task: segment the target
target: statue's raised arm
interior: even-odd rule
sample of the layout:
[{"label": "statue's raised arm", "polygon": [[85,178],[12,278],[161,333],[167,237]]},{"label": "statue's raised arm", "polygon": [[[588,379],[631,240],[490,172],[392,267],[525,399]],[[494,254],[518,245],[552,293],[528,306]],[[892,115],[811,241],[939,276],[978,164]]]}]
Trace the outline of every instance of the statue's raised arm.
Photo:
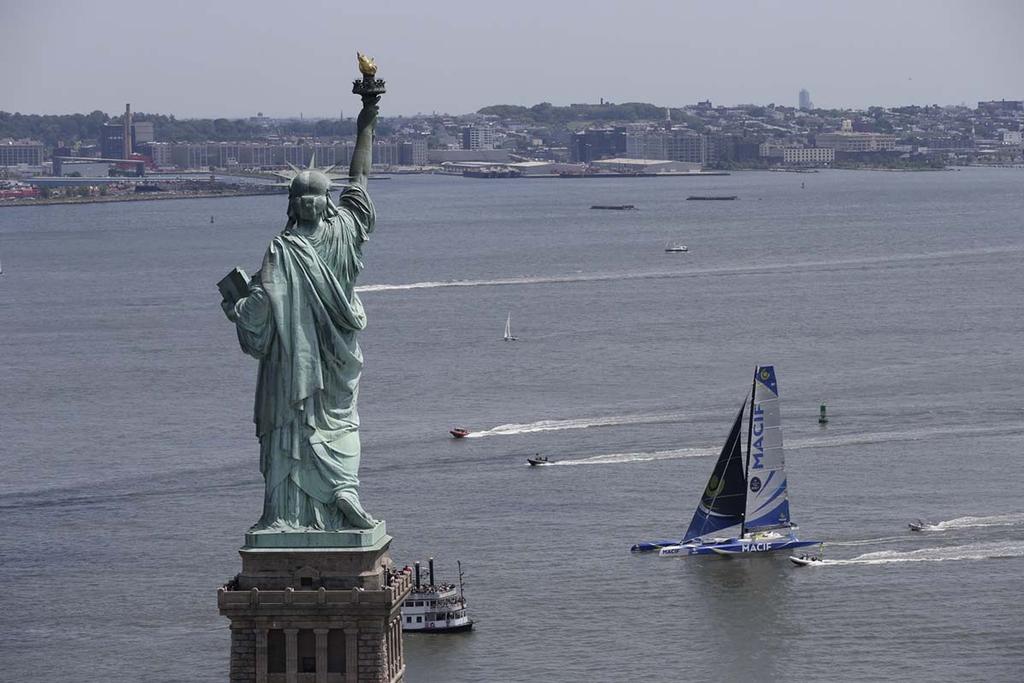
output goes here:
[{"label": "statue's raised arm", "polygon": [[385,91],[385,82],[376,78],[377,67],[372,58],[357,52],[358,65],[363,79],[353,82],[353,93],[362,96],[362,107],[357,120],[357,138],[350,166],[350,182],[365,188],[372,163],[372,146],[380,98]]}]

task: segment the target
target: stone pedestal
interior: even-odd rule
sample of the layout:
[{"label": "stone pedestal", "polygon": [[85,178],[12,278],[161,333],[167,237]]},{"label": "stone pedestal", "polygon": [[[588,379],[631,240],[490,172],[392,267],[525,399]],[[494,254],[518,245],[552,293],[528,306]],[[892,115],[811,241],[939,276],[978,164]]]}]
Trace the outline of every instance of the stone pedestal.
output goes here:
[{"label": "stone pedestal", "polygon": [[245,546],[240,550],[243,570],[217,593],[220,613],[231,620],[230,683],[396,683],[403,680],[405,671],[400,608],[412,585],[410,576],[394,571],[388,552],[391,539],[381,522],[374,529],[332,532],[247,533]]}]

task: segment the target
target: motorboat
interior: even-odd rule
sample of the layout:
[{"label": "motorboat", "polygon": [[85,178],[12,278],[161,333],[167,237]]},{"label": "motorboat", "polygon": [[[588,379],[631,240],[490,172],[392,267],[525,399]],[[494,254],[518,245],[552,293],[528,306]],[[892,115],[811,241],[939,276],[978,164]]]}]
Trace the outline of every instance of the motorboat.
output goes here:
[{"label": "motorboat", "polygon": [[665,252],[672,253],[681,253],[688,252],[688,246],[681,244],[671,244],[665,247]]},{"label": "motorboat", "polygon": [[814,564],[820,563],[824,560],[819,556],[805,554],[789,557],[790,561],[799,566],[808,566]]},{"label": "motorboat", "polygon": [[[659,556],[719,555],[730,556],[767,553],[822,544],[820,540],[802,540],[795,535],[797,527],[791,519],[783,451],[778,386],[774,366],[758,366],[755,371],[751,395],[741,406],[688,527],[681,540],[674,542],[662,540],[637,543],[630,548],[634,552],[658,552]],[[740,535],[732,537],[708,537],[712,534],[738,526]],[[747,459],[744,467],[742,439],[745,430],[747,438]],[[746,411],[749,415],[745,426],[743,417]]]},{"label": "motorboat", "polygon": [[458,439],[463,438],[469,435],[470,431],[462,427],[455,427],[449,431],[452,437]]},{"label": "motorboat", "polygon": [[918,532],[926,530],[933,525],[922,519],[918,519],[907,524],[910,530]]},{"label": "motorboat", "polygon": [[538,454],[533,457],[528,458],[527,461],[530,466],[543,466],[551,464],[549,460],[548,456],[542,456]]}]

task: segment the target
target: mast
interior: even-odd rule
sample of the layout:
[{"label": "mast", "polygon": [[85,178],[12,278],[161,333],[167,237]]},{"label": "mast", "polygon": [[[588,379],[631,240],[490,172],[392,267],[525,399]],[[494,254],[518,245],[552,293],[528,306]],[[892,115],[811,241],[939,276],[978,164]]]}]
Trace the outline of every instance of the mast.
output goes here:
[{"label": "mast", "polygon": [[[748,412],[748,430],[747,455],[744,476],[745,485],[744,490],[746,493],[746,486],[749,479],[750,454],[751,450],[754,404],[756,388],[756,383],[757,367],[755,367],[754,379],[752,381],[752,385],[750,403],[750,408]],[[744,536],[746,531],[745,522],[745,511],[744,510],[741,528],[740,539]]]}]

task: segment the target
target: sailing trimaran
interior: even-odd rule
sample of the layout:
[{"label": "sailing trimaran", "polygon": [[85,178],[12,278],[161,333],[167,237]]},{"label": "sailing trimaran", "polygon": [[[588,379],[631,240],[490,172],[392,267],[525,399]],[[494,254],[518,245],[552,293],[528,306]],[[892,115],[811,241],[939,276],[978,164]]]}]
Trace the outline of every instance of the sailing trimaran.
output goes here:
[{"label": "sailing trimaran", "polygon": [[[744,471],[741,441],[743,416],[747,401],[741,406],[687,530],[681,540],[661,540],[637,543],[630,548],[634,552],[658,552],[662,556],[719,554],[726,555],[773,552],[820,544],[819,540],[799,540],[795,534],[796,527],[790,516],[783,451],[777,382],[774,366],[760,366],[755,371],[747,428],[747,463]],[[738,525],[741,531],[737,537],[704,537]]]}]

